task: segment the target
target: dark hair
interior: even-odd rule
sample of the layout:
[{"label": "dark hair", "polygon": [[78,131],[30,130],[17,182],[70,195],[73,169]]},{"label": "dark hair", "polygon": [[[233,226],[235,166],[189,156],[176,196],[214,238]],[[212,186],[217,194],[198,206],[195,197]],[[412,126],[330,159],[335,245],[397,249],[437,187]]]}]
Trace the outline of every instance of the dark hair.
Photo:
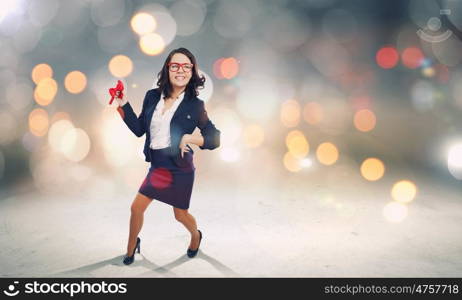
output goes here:
[{"label": "dark hair", "polygon": [[158,78],[157,85],[159,88],[161,93],[163,92],[166,97],[170,97],[173,90],[172,86],[169,79],[169,73],[168,64],[171,60],[172,56],[176,53],[181,53],[187,56],[190,60],[193,65],[192,76],[189,81],[185,89],[185,97],[193,96],[197,96],[199,94],[198,89],[203,89],[205,79],[204,75],[199,76],[198,71],[198,67],[197,62],[194,56],[188,49],[181,47],[171,51],[165,61],[162,69],[157,76]]}]

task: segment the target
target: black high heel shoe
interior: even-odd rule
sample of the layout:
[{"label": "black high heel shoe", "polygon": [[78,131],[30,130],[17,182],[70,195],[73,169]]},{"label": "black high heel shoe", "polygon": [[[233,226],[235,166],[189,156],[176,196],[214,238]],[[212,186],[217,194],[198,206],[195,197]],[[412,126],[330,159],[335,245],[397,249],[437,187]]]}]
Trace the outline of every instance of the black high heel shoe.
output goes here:
[{"label": "black high heel shoe", "polygon": [[125,265],[129,265],[133,263],[134,261],[135,253],[136,249],[139,254],[140,252],[140,245],[141,241],[139,237],[137,237],[137,242],[135,248],[134,248],[132,256],[125,255],[123,262]]},{"label": "black high heel shoe", "polygon": [[189,258],[191,258],[195,257],[199,249],[202,238],[202,234],[200,230],[198,230],[198,231],[200,235],[200,239],[198,247],[196,250],[192,250],[188,248],[187,250],[187,254]]}]

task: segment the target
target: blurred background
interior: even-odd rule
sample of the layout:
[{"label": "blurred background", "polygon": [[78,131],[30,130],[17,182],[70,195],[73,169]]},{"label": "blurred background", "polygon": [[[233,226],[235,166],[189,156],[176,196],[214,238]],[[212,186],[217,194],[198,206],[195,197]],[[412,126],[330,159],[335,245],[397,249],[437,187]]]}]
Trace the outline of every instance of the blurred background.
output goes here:
[{"label": "blurred background", "polygon": [[[128,211],[119,220],[124,239],[129,206],[149,167],[142,154],[144,138],[136,138],[125,125],[116,110],[116,103],[109,105],[109,90],[120,79],[126,84],[125,96],[139,115],[146,90],[156,87],[157,76],[168,53],[177,47],[186,47],[195,55],[206,82],[198,97],[205,101],[209,117],[221,132],[221,146],[212,152],[195,147],[196,185],[192,201],[193,207],[213,207],[209,221],[223,222],[228,207],[247,229],[253,229],[259,214],[268,216],[278,210],[284,219],[261,219],[265,228],[289,220],[303,231],[314,206],[329,216],[327,223],[341,220],[350,225],[366,215],[383,224],[406,224],[413,216],[417,220],[418,203],[425,203],[426,208],[447,210],[448,215],[460,210],[462,167],[462,31],[462,2],[425,0],[360,1],[320,0],[248,0],[244,1],[204,0],[154,1],[96,0],[3,0],[0,6],[0,207],[3,203],[4,233],[16,221],[10,209],[22,201],[34,208],[24,221],[43,208],[42,219],[53,218],[36,199],[40,197],[76,205],[85,200],[94,207],[111,198],[123,197],[123,208]],[[451,237],[454,258],[460,258],[461,241]],[[261,250],[271,242],[249,237]],[[454,227],[447,223],[433,224],[435,231]],[[461,274],[461,264],[445,274]],[[424,221],[435,212],[419,215]],[[383,274],[377,269],[364,274]]]}]

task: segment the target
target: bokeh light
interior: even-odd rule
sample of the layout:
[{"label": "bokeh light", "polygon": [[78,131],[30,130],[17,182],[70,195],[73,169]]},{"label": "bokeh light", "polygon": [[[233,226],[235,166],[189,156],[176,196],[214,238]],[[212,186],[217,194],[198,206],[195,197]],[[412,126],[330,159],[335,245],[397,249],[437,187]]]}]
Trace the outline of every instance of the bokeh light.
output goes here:
[{"label": "bokeh light", "polygon": [[[59,0],[48,0],[46,1],[42,1],[38,2],[34,1],[30,2],[27,6],[28,13],[31,23],[39,27],[42,27],[46,25],[53,19],[57,12],[59,5]],[[22,4],[21,1],[15,1]]]},{"label": "bokeh light", "polygon": [[300,166],[304,168],[308,168],[312,166],[313,164],[313,163],[312,159],[307,157],[308,158],[303,158],[305,159],[300,160]]},{"label": "bokeh light", "polygon": [[126,77],[132,73],[133,69],[133,64],[132,60],[128,57],[124,55],[117,55],[113,57],[112,57],[110,61],[108,66],[109,70],[113,76],[121,78]]},{"label": "bokeh light", "polygon": [[401,57],[403,65],[407,67],[407,68],[414,69],[420,66],[424,60],[424,56],[422,52],[419,48],[415,47],[408,47],[402,52]]},{"label": "bokeh light", "polygon": [[408,180],[401,180],[393,185],[391,192],[391,194],[394,200],[401,203],[408,203],[412,201],[415,197],[417,192],[417,188],[415,184],[412,182]]},{"label": "bokeh light", "polygon": [[219,107],[212,112],[207,109],[209,115],[213,115],[216,124],[220,129],[222,133],[222,137],[219,144],[226,146],[231,146],[236,144],[240,138],[243,130],[243,126],[240,115],[233,110],[226,107]]},{"label": "bokeh light", "polygon": [[375,128],[376,123],[376,119],[375,115],[371,110],[367,109],[363,109],[358,111],[354,114],[354,124],[356,129],[363,132],[367,132],[370,131]]},{"label": "bokeh light", "polygon": [[151,56],[157,55],[161,53],[165,47],[165,43],[163,39],[159,34],[155,33],[150,33],[145,35],[144,35],[140,38],[139,43],[140,48],[142,51],[144,53]]},{"label": "bokeh light", "polygon": [[324,164],[325,165],[331,165],[335,163],[338,159],[339,155],[339,152],[336,146],[332,143],[328,142],[324,142],[319,145],[316,151],[316,156],[320,163]]},{"label": "bokeh light", "polygon": [[66,131],[62,138],[61,143],[61,148],[62,152],[67,159],[74,162],[78,162],[84,159],[88,154],[90,150],[91,143],[88,135],[83,129],[77,128],[73,128]]},{"label": "bokeh light", "polygon": [[113,0],[109,1],[90,1],[91,7],[91,18],[94,23],[99,26],[104,27],[112,26],[117,24],[121,21],[125,14],[125,9],[126,9],[124,0]]},{"label": "bokeh light", "polygon": [[339,136],[346,133],[351,127],[351,120],[353,119],[352,112],[350,106],[345,98],[341,97],[327,97],[323,99],[323,110],[324,112],[322,122],[317,126],[320,130],[326,134]]},{"label": "bokeh light", "polygon": [[52,118],[51,119],[51,123],[53,123],[59,120],[66,120],[70,121],[71,119],[70,114],[66,112],[62,111],[57,111],[59,112],[54,113]]},{"label": "bokeh light", "polygon": [[399,54],[397,50],[393,47],[389,46],[388,47],[384,47],[380,49],[377,52],[376,57],[376,61],[379,66],[385,69],[389,69],[395,67],[399,60]]},{"label": "bokeh light", "polygon": [[[52,24],[55,30],[51,31],[53,34],[64,37],[63,32],[67,34],[64,36],[75,38],[80,36],[81,37],[85,35],[85,31],[90,23],[91,19],[88,8],[88,2],[84,1],[60,1],[59,9],[54,19],[52,20]],[[61,44],[54,44],[56,48]]]},{"label": "bokeh light", "polygon": [[218,34],[225,38],[239,38],[243,37],[246,32],[250,29],[252,24],[252,20],[251,11],[252,5],[247,6],[245,1],[240,3],[231,1],[220,1],[217,5],[213,16],[212,23],[213,27]]},{"label": "bokeh light", "polygon": [[279,9],[269,18],[265,19],[264,27],[262,29],[265,40],[271,43],[277,50],[282,52],[291,51],[304,44],[309,39],[312,28],[311,22],[308,15],[295,12],[290,12],[283,9]]},{"label": "bokeh light", "polygon": [[452,145],[449,150],[448,152],[447,159],[447,165],[448,169],[452,176],[459,180],[462,180],[462,143],[457,143],[459,144]]},{"label": "bokeh light", "polygon": [[224,77],[222,73],[221,66],[222,62],[226,59],[224,58],[220,58],[216,60],[215,61],[213,64],[213,73],[216,78],[220,79],[224,79]]},{"label": "bokeh light", "polygon": [[397,223],[401,222],[407,217],[408,213],[408,207],[405,205],[401,203],[395,202],[389,202],[389,203],[385,205],[383,210],[383,214],[386,220],[393,223]]},{"label": "bokeh light", "polygon": [[72,71],[66,75],[64,83],[65,87],[70,93],[75,94],[81,93],[86,87],[87,83],[87,80],[86,75],[79,71]]},{"label": "bokeh light", "polygon": [[188,0],[186,1],[176,1],[170,8],[171,13],[177,24],[177,35],[182,36],[190,36],[198,32],[201,28],[204,22],[206,16],[207,10],[207,4],[202,0]]},{"label": "bokeh light", "polygon": [[46,110],[39,108],[37,108],[30,112],[29,117],[29,128],[32,134],[36,136],[43,136],[47,133],[49,125],[49,119],[48,114]]},{"label": "bokeh light", "polygon": [[23,148],[27,150],[29,152],[33,153],[38,150],[38,149],[42,144],[41,137],[38,137],[33,134],[29,131],[25,133],[24,133],[22,137],[21,141]]},{"label": "bokeh light", "polygon": [[286,145],[289,151],[290,155],[296,158],[300,159],[305,157],[309,152],[309,145],[308,141],[305,136],[301,131],[297,130],[292,130],[287,134],[286,139]]},{"label": "bokeh light", "polygon": [[[113,107],[107,106],[102,111],[102,122],[100,126],[100,132],[102,145],[106,161],[110,166],[117,167],[122,167],[134,162],[138,159],[144,159],[144,156],[142,152],[143,143],[143,139],[135,139],[132,133],[128,130],[126,125]],[[135,153],[139,155],[134,155]]]},{"label": "bokeh light", "polygon": [[139,35],[144,35],[150,33],[151,33],[156,29],[157,25],[156,21],[152,15],[148,13],[144,12],[142,12],[135,14],[132,18],[130,24],[133,31]]},{"label": "bokeh light", "polygon": [[262,126],[256,124],[252,124],[245,127],[244,126],[243,132],[243,136],[245,145],[250,148],[256,148],[260,146],[263,143],[265,135]]},{"label": "bokeh light", "polygon": [[32,71],[31,76],[35,84],[38,84],[42,79],[47,78],[52,78],[53,74],[53,70],[50,65],[43,63],[35,66]]},{"label": "bokeh light", "polygon": [[292,155],[291,152],[286,152],[283,158],[283,164],[285,168],[291,172],[297,172],[301,170],[302,168],[301,160],[299,158]]},{"label": "bokeh light", "polygon": [[362,163],[360,167],[360,171],[362,176],[367,180],[372,181],[376,181],[383,177],[385,170],[385,166],[383,162],[379,159],[375,158],[366,158]]},{"label": "bokeh light", "polygon": [[36,102],[40,105],[45,106],[49,105],[54,99],[56,95],[58,90],[58,86],[56,81],[52,78],[43,78],[38,84],[35,89],[34,94],[34,98]]},{"label": "bokeh light", "polygon": [[435,74],[435,69],[431,67],[424,67],[426,68],[422,68],[422,74],[426,77],[433,77]]},{"label": "bokeh light", "polygon": [[43,34],[43,30],[41,26],[36,25],[29,19],[23,19],[18,28],[15,34],[12,36],[14,48],[16,49],[16,54],[23,54],[28,53],[34,50],[38,44],[41,39]]},{"label": "bokeh light", "polygon": [[253,121],[263,121],[272,120],[272,116],[278,111],[279,105],[279,100],[276,94],[274,78],[263,75],[260,77],[249,78],[245,80],[242,80],[240,87],[240,91],[237,97],[236,103],[238,112],[244,117],[246,117]]},{"label": "bokeh light", "polygon": [[310,61],[320,73],[329,78],[340,76],[347,73],[352,69],[351,62],[351,54],[345,49],[344,45],[333,39],[324,38],[326,39],[319,39],[314,43],[309,43],[305,54]]},{"label": "bokeh light", "polygon": [[320,123],[323,119],[323,110],[321,105],[316,102],[309,102],[305,104],[303,111],[303,117],[306,122],[312,125],[314,125]]},{"label": "bokeh light", "polygon": [[[162,39],[163,48],[164,48],[174,41],[177,36],[178,32],[177,23],[173,16],[170,14],[170,10],[164,6],[158,3],[150,3],[141,7],[140,11],[146,12],[152,15],[156,21],[157,25],[155,32],[146,34],[149,35],[154,33],[160,36]],[[171,6],[173,7],[177,3],[176,3]]]},{"label": "bokeh light", "polygon": [[19,10],[20,8],[21,2],[17,0],[5,0],[0,2],[0,22],[9,14],[13,13]]},{"label": "bokeh light", "polygon": [[33,104],[33,88],[30,83],[26,81],[21,79],[11,83],[6,88],[5,94],[7,102],[11,108],[18,112],[24,111],[28,108]]},{"label": "bokeh light", "polygon": [[291,127],[295,127],[299,124],[300,120],[300,115],[301,115],[299,102],[295,100],[287,100],[282,103],[280,118],[281,118],[281,122],[284,126],[289,128]]},{"label": "bokeh light", "polygon": [[412,104],[416,110],[422,112],[431,110],[435,106],[436,93],[432,83],[426,80],[417,80],[411,87]]},{"label": "bokeh light", "polygon": [[237,75],[239,71],[239,63],[236,58],[232,57],[230,57],[222,60],[220,64],[220,73],[223,77],[227,79],[231,79]]},{"label": "bokeh light", "polygon": [[66,119],[59,119],[55,121],[54,120],[50,128],[48,135],[48,141],[52,149],[58,152],[64,152],[65,148],[66,147],[62,144],[62,140],[66,133],[71,130],[75,128],[74,127],[71,121]]}]

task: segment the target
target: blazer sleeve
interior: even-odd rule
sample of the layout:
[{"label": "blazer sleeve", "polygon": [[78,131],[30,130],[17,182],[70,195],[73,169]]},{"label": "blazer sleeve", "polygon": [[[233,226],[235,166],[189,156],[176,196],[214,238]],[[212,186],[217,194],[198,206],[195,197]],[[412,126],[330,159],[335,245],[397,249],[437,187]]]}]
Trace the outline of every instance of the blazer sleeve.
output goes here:
[{"label": "blazer sleeve", "polygon": [[142,110],[139,116],[137,117],[132,108],[129,102],[128,102],[122,106],[117,108],[117,109],[123,120],[128,127],[137,137],[141,137],[146,131],[145,124],[145,118],[146,104],[150,95],[150,91],[148,91],[145,96],[143,103]]},{"label": "blazer sleeve", "polygon": [[197,127],[200,129],[201,134],[204,138],[204,142],[203,146],[199,146],[200,149],[207,149],[212,150],[220,146],[220,138],[221,132],[219,131],[208,117],[204,102],[205,101],[199,100],[199,119]]}]

